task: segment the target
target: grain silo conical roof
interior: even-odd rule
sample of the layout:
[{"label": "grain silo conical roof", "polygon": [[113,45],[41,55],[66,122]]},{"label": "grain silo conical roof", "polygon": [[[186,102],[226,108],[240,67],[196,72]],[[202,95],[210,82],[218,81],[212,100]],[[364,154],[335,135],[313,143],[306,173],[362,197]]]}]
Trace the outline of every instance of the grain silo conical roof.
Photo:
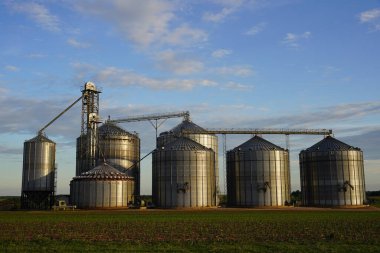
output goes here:
[{"label": "grain silo conical roof", "polygon": [[170,142],[163,147],[164,150],[211,150],[206,147],[188,138],[184,137],[180,137],[175,140],[171,142]]},{"label": "grain silo conical roof", "polygon": [[250,139],[239,146],[233,149],[233,151],[241,150],[244,151],[250,150],[254,151],[261,150],[284,150],[284,149],[260,137],[256,135]]},{"label": "grain silo conical roof", "polygon": [[305,150],[302,150],[299,155],[300,161],[301,188],[302,198],[302,204],[306,206],[359,206],[364,204],[366,198],[363,156],[363,152],[358,148],[349,145],[330,136],[327,137]]},{"label": "grain silo conical roof", "polygon": [[79,176],[73,178],[76,179],[103,179],[101,180],[107,179],[111,179],[109,180],[115,179],[119,179],[117,180],[124,179],[132,179],[132,177],[127,176],[125,173],[121,172],[110,165],[106,163],[102,163],[102,164],[97,166],[89,171],[85,172],[84,172]]},{"label": "grain silo conical roof", "polygon": [[[188,131],[194,133],[199,132],[203,132],[207,131],[203,128],[194,123],[189,120],[184,120],[179,124],[169,131],[169,133],[178,134],[184,131]],[[167,132],[165,132],[161,134],[167,134]]]},{"label": "grain silo conical roof", "polygon": [[37,136],[27,141],[28,142],[43,142],[56,143],[54,142],[45,136],[41,134],[38,134]]},{"label": "grain silo conical roof", "polygon": [[133,134],[125,130],[113,123],[106,122],[98,128],[98,133],[101,135],[123,135],[121,136],[130,135],[135,136],[135,134]]},{"label": "grain silo conical roof", "polygon": [[123,208],[127,207],[129,202],[133,201],[134,178],[130,177],[124,173],[119,171],[105,162],[100,165],[87,172],[84,172],[79,176],[74,177],[70,184],[70,194],[73,204],[77,205],[78,208]]},{"label": "grain silo conical roof", "polygon": [[306,151],[310,152],[321,151],[332,151],[351,150],[361,150],[358,148],[356,148],[345,143],[334,138],[330,136],[328,136],[322,140],[321,141],[306,149]]}]

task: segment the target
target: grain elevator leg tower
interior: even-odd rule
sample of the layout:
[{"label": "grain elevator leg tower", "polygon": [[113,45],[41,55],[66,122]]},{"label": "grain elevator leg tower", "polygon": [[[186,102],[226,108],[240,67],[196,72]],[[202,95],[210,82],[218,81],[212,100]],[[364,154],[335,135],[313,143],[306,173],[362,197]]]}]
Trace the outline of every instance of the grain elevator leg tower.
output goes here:
[{"label": "grain elevator leg tower", "polygon": [[99,121],[99,93],[101,93],[92,82],[85,82],[82,92],[82,108],[81,131],[81,135],[77,139],[77,151],[76,172],[76,176],[80,176],[82,172],[88,171],[96,166],[97,132],[97,124]]}]

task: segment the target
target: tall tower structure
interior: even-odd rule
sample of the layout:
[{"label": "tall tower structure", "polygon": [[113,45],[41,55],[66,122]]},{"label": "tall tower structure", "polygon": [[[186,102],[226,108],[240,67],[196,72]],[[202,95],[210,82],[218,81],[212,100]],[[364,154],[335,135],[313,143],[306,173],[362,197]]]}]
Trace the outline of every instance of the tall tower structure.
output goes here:
[{"label": "tall tower structure", "polygon": [[77,157],[76,172],[76,176],[78,176],[83,172],[90,170],[96,166],[97,132],[97,124],[99,121],[99,95],[100,91],[98,91],[94,83],[90,82],[86,82],[83,87],[82,93],[81,130],[81,135],[77,139]]}]

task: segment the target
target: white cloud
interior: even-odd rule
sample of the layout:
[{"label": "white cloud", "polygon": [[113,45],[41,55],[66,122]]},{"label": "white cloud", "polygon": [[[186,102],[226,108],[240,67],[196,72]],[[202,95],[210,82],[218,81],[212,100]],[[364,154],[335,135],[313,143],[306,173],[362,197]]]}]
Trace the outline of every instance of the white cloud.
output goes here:
[{"label": "white cloud", "polygon": [[251,85],[244,85],[239,83],[233,82],[229,82],[225,85],[224,85],[222,89],[225,89],[239,91],[249,91],[253,89],[254,87]]},{"label": "white cloud", "polygon": [[199,29],[195,29],[186,24],[176,24],[176,20],[175,10],[176,6],[175,1],[157,0],[144,0],[144,2],[129,0],[122,1],[118,0],[111,0],[107,1],[97,0],[92,1],[88,0],[78,1],[75,4],[76,9],[85,15],[92,15],[97,18],[101,18],[115,26],[126,38],[140,47],[147,47],[153,44],[186,45],[193,45],[194,43],[203,41],[207,39],[206,33]]},{"label": "white cloud", "polygon": [[227,16],[236,11],[236,9],[234,8],[223,8],[220,12],[216,13],[213,13],[207,12],[203,15],[203,19],[207,21],[216,22],[220,22],[227,17]]},{"label": "white cloud", "polygon": [[226,18],[232,14],[238,11],[244,2],[243,0],[234,0],[236,1],[230,0],[220,0],[218,1],[214,1],[217,5],[222,5],[222,9],[218,12],[205,12],[203,15],[203,20],[213,22],[221,22]]},{"label": "white cloud", "polygon": [[13,72],[16,72],[20,70],[18,67],[12,65],[8,65],[3,68],[7,71]]},{"label": "white cloud", "polygon": [[212,80],[206,79],[179,79],[175,78],[169,79],[156,79],[144,76],[128,69],[123,69],[115,67],[110,67],[100,68],[93,66],[85,64],[73,64],[74,68],[78,71],[77,76],[76,74],[78,80],[92,80],[96,83],[101,83],[104,85],[112,87],[121,87],[138,86],[156,90],[180,90],[182,91],[191,90],[197,87],[213,87],[218,86],[218,83]]},{"label": "white cloud", "polygon": [[73,78],[73,83],[82,83],[84,79],[85,80],[91,80],[92,74],[93,73],[97,71],[97,68],[94,66],[90,64],[86,63],[81,63],[75,62],[77,63],[71,63],[71,65],[74,69],[75,70],[75,74]]},{"label": "white cloud", "polygon": [[300,46],[299,43],[301,40],[305,40],[310,38],[311,34],[311,32],[307,31],[301,34],[287,33],[285,37],[282,42],[289,47],[291,47],[296,48]]},{"label": "white cloud", "polygon": [[231,66],[227,67],[223,67],[217,68],[215,70],[216,73],[224,75],[233,75],[243,77],[250,76],[254,74],[254,71],[251,66]]},{"label": "white cloud", "polygon": [[53,32],[57,32],[61,31],[58,17],[50,13],[50,11],[43,5],[38,3],[32,2],[11,2],[9,5],[12,9],[18,12],[23,13],[27,15],[35,22],[41,27],[46,30]]},{"label": "white cloud", "polygon": [[198,72],[202,70],[203,68],[203,63],[199,61],[192,59],[187,59],[186,56],[181,56],[177,55],[174,51],[170,50],[169,50],[158,53],[154,59],[158,62],[157,67],[160,69],[166,70],[172,72],[176,74],[188,74]]},{"label": "white cloud", "polygon": [[240,5],[245,1],[243,0],[209,0],[215,4],[231,7],[238,5]]},{"label": "white cloud", "polygon": [[[0,95],[0,106],[3,110],[0,110],[0,117],[6,119],[0,126],[0,134],[7,133],[15,134],[24,133],[34,133],[53,118],[73,100],[62,97],[58,99],[56,98],[47,98],[41,99],[41,97],[36,98],[25,96],[24,97],[15,95],[10,96],[5,93],[4,96]],[[74,122],[78,122],[77,117],[73,116],[76,114],[79,115],[79,107],[75,107],[64,115],[67,124],[54,124],[54,127],[49,128],[49,133],[53,133],[59,135],[65,135],[72,136],[76,134],[75,131],[72,131],[72,126],[80,126]],[[28,121],[28,125],[24,123]]]},{"label": "white cloud", "polygon": [[223,49],[219,49],[212,52],[212,57],[217,58],[222,58],[226,56],[231,54],[232,52],[231,50]]},{"label": "white cloud", "polygon": [[73,38],[69,38],[67,41],[67,45],[68,44],[73,47],[82,49],[90,47],[90,43],[80,42]]},{"label": "white cloud", "polygon": [[376,31],[379,31],[380,29],[380,8],[376,8],[378,9],[374,9],[363,12],[359,14],[359,18],[362,24],[363,23],[369,23],[373,27],[372,29]]},{"label": "white cloud", "polygon": [[200,81],[201,86],[206,87],[214,87],[218,86],[218,83],[215,81],[205,79]]},{"label": "white cloud", "polygon": [[360,21],[364,23],[366,22],[370,22],[379,18],[380,18],[380,9],[373,9],[371,10],[370,10],[363,12],[359,14]]},{"label": "white cloud", "polygon": [[376,115],[380,114],[380,102],[376,101],[374,102],[369,102],[346,104],[337,105],[326,107],[317,108],[312,111],[308,111],[302,114],[294,115],[283,116],[270,119],[261,119],[260,122],[264,125],[277,127],[278,126],[282,127],[285,122],[287,127],[298,128],[307,128],[313,125],[317,125],[321,123],[332,125],[332,123],[339,123],[341,126],[343,120],[345,121],[351,119],[359,119],[366,116],[371,115]]},{"label": "white cloud", "polygon": [[178,45],[182,46],[191,45],[191,42],[203,42],[207,41],[207,34],[203,31],[199,29],[195,29],[188,26],[188,25],[184,24],[170,31],[168,31],[162,36],[161,41],[161,42],[166,43],[172,45]]},{"label": "white cloud", "polygon": [[254,36],[261,32],[265,29],[266,25],[266,24],[262,22],[252,27],[246,32],[245,31],[245,35]]}]

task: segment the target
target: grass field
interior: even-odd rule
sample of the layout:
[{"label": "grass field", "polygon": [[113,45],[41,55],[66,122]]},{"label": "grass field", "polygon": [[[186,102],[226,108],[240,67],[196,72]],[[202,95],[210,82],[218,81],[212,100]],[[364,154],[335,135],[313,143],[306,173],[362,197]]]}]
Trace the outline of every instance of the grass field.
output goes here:
[{"label": "grass field", "polygon": [[363,210],[346,210],[332,209],[306,210],[294,208],[287,210],[234,209],[184,210],[139,210],[43,212],[33,211],[0,212],[0,252],[80,252],[84,251],[93,252],[125,251],[136,252],[156,251],[177,252],[308,252],[380,252],[380,213],[379,209]]}]

